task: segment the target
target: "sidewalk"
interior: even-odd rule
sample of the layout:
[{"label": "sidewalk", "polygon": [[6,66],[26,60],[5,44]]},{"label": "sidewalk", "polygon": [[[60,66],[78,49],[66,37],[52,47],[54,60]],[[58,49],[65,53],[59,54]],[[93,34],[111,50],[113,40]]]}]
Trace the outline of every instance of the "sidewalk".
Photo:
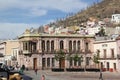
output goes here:
[{"label": "sidewalk", "polygon": [[[30,70],[32,71],[25,71],[25,74],[32,77],[33,79],[34,80],[41,80],[41,76],[44,75],[45,75],[46,80],[99,80],[100,73],[98,72],[53,72],[50,70],[39,70],[37,76],[34,71],[35,70]],[[120,73],[112,72],[104,72],[102,73],[103,77],[103,80],[120,80]]]}]

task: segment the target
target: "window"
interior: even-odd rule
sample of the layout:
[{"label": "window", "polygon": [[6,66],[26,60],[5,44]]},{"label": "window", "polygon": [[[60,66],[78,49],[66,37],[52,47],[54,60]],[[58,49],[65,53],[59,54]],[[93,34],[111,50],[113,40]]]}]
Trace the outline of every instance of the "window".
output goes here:
[{"label": "window", "polygon": [[111,58],[114,58],[114,49],[111,49]]},{"label": "window", "polygon": [[89,47],[88,46],[88,42],[86,42],[85,45],[85,50],[88,51]]},{"label": "window", "polygon": [[69,41],[69,52],[73,51],[72,50],[72,41]]},{"label": "window", "polygon": [[103,62],[101,62],[101,69],[105,68],[103,66]]},{"label": "window", "polygon": [[36,48],[36,43],[34,42],[32,43],[33,47],[33,51],[36,51],[37,47]]},{"label": "window", "polygon": [[78,66],[81,66],[81,62],[82,62],[80,58],[78,61]]},{"label": "window", "polygon": [[42,47],[42,52],[46,51],[45,50],[45,42],[46,41],[42,40],[42,44],[41,49]]},{"label": "window", "polygon": [[104,58],[107,58],[107,56],[106,53],[107,55],[106,51],[107,53],[106,49],[103,50]]},{"label": "window", "polygon": [[23,50],[27,50],[27,42],[23,42]]},{"label": "window", "polygon": [[50,58],[47,58],[47,67],[50,67]]},{"label": "window", "polygon": [[51,51],[54,51],[54,41],[51,41]]},{"label": "window", "polygon": [[56,66],[55,65],[55,60],[56,59],[52,58],[52,67]]},{"label": "window", "polygon": [[116,63],[113,63],[114,67],[115,71],[116,69]]},{"label": "window", "polygon": [[76,51],[76,41],[74,41],[73,44],[73,51]]},{"label": "window", "polygon": [[78,51],[80,51],[80,41],[78,41],[77,44]]},{"label": "window", "polygon": [[60,49],[64,49],[64,42],[62,41],[60,41]]},{"label": "window", "polygon": [[89,65],[90,57],[86,57],[86,65]]},{"label": "window", "polygon": [[46,64],[45,66],[46,62],[46,58],[42,58],[42,68],[46,67]]},{"label": "window", "polygon": [[47,48],[47,52],[51,51],[50,50],[50,43],[51,42],[47,41],[47,46],[46,44]]}]

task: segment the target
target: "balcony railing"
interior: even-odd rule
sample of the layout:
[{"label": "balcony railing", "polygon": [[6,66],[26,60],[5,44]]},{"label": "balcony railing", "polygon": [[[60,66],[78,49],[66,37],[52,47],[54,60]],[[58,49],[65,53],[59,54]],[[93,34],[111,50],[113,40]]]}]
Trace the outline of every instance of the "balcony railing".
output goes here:
[{"label": "balcony railing", "polygon": [[112,58],[113,57],[109,58],[111,57],[107,58],[109,57],[105,58],[101,58],[101,57],[98,59],[103,60],[116,60],[117,58],[116,57]]},{"label": "balcony railing", "polygon": [[27,50],[20,50],[19,53],[19,55],[23,54],[27,55],[28,54],[36,54],[40,53],[39,50],[31,50],[33,51]]}]

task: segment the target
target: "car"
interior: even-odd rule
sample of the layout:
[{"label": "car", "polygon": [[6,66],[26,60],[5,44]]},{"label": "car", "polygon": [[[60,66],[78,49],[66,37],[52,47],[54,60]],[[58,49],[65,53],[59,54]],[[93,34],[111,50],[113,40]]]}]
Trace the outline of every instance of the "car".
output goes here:
[{"label": "car", "polygon": [[10,71],[13,71],[14,69],[14,67],[12,66],[7,66]]}]

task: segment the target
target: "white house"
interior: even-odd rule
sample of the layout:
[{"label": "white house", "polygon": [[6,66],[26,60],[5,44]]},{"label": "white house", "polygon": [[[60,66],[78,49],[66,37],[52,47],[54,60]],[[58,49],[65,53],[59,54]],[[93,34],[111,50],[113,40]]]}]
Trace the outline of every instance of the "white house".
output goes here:
[{"label": "white house", "polygon": [[[120,72],[120,67],[119,69],[120,63],[120,58],[119,60],[120,55],[119,57],[120,53],[120,38],[116,38],[118,39],[105,40],[95,41],[94,44],[94,54],[97,54],[99,57],[100,65],[103,70],[108,71],[112,71],[110,72],[115,71],[116,71]],[[100,51],[98,54],[97,51]]]},{"label": "white house", "polygon": [[112,17],[111,21],[115,23],[120,23],[120,14],[113,14]]}]

